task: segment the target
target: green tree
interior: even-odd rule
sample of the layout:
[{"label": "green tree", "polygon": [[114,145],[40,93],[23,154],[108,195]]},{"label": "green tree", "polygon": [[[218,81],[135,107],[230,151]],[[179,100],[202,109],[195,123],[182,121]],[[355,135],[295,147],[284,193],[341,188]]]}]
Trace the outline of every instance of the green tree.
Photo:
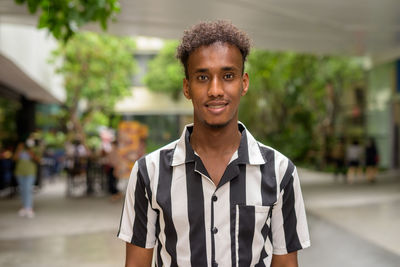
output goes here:
[{"label": "green tree", "polygon": [[[13,100],[6,99],[0,96],[0,140],[5,144],[11,144],[17,141],[17,137],[14,133],[18,132],[17,131],[16,117],[21,104]],[[0,148],[1,150],[1,143]]]},{"label": "green tree", "polygon": [[63,75],[65,81],[66,95],[67,96],[65,106],[67,110],[66,114],[70,125],[69,130],[77,134],[86,142],[86,133],[92,131],[93,126],[89,126],[93,120],[98,121],[104,121],[104,116],[99,115],[99,113],[109,115],[113,110],[115,103],[121,98],[130,94],[131,80],[136,67],[133,55],[135,48],[135,42],[130,38],[122,38],[103,34],[87,33],[78,33],[65,45],[61,45],[54,53],[53,62],[61,58],[62,63],[58,69],[58,72]]},{"label": "green tree", "polygon": [[78,29],[89,22],[99,22],[103,30],[106,30],[107,26],[107,21],[110,19],[115,19],[115,15],[120,11],[119,0],[14,0],[18,4],[27,4],[28,9],[31,14],[35,14],[40,9],[38,28],[47,28],[56,39],[67,42]]},{"label": "green tree", "polygon": [[154,59],[149,62],[148,72],[144,78],[144,82],[149,89],[155,91],[160,92],[164,92],[170,95],[176,100],[181,95],[182,89],[182,80],[184,76],[182,68],[180,62],[175,58],[176,49],[178,45],[178,41],[167,41],[164,46],[159,53]]},{"label": "green tree", "polygon": [[[339,100],[345,90],[363,81],[363,73],[360,62],[356,59],[336,56],[321,56],[283,52],[272,52],[254,49],[249,56],[247,65],[250,78],[250,88],[247,94],[241,101],[239,119],[245,123],[260,140],[280,150],[285,154],[297,161],[305,161],[305,157],[313,150],[323,153],[318,156],[324,158],[329,150],[329,140],[333,138],[335,132],[336,118],[341,108]],[[175,57],[175,53],[178,43],[172,41],[167,43],[156,57],[149,63],[149,71],[145,79],[145,83],[151,90],[166,92],[177,98],[181,93],[183,71],[179,62]]]},{"label": "green tree", "polygon": [[245,123],[253,130],[255,135],[266,143],[274,146],[293,159],[303,161],[310,150],[318,150],[327,151],[327,140],[334,135],[335,118],[339,108],[338,97],[353,84],[362,81],[363,73],[359,63],[354,59],[339,57],[319,56],[281,52],[277,53],[259,50],[255,50],[249,55],[248,64],[248,70],[250,77],[250,88],[247,95],[242,100],[240,118]]}]

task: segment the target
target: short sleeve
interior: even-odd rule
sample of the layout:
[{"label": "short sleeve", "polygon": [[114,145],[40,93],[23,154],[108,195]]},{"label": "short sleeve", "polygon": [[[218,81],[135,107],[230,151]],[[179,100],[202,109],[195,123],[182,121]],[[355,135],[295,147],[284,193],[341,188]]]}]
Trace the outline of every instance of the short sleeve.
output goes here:
[{"label": "short sleeve", "polygon": [[273,254],[281,255],[296,251],[310,246],[310,241],[304,204],[300,186],[299,178],[296,169],[290,161],[289,162],[286,172],[281,181],[280,186],[280,192],[278,200],[276,204],[273,208],[271,223]]},{"label": "short sleeve", "polygon": [[150,200],[151,198],[151,194],[149,184],[149,178],[147,172],[145,159],[143,158],[136,162],[132,170],[128,184],[123,208],[121,218],[119,230],[117,235],[120,239],[143,248],[154,248],[156,240],[155,233],[155,227],[157,216],[156,211],[152,209]]}]

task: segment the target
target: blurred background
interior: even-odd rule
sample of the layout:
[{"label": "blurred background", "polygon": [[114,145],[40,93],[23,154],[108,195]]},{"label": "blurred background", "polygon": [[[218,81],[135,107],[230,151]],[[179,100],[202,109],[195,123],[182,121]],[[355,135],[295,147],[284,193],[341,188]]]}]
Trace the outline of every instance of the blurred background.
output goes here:
[{"label": "blurred background", "polygon": [[[1,0],[0,8],[0,266],[120,266],[124,264],[125,244],[116,238],[125,189],[131,168],[138,158],[178,138],[185,124],[192,122],[192,105],[181,93],[183,74],[181,66],[175,58],[175,50],[184,30],[202,20],[227,19],[249,34],[253,41],[253,49],[245,65],[250,77],[250,90],[240,103],[240,119],[258,140],[277,149],[292,159],[299,169],[313,246],[299,253],[300,266],[400,266],[400,48],[400,2],[393,0],[339,0],[335,1],[293,0],[248,0],[216,1],[150,0],[146,1],[128,0]],[[18,176],[29,168],[34,192],[30,196]],[[21,209],[21,197],[31,199],[33,209]]]}]

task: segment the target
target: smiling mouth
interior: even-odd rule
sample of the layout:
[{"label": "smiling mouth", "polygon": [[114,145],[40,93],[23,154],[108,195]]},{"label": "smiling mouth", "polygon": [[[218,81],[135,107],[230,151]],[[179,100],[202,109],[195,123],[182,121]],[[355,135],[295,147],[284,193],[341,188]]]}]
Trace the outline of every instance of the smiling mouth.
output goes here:
[{"label": "smiling mouth", "polygon": [[221,109],[227,106],[229,102],[228,101],[218,100],[214,100],[212,101],[206,102],[205,106],[210,109]]},{"label": "smiling mouth", "polygon": [[217,105],[206,105],[208,108],[213,109],[219,109],[223,108],[228,104],[219,104]]}]

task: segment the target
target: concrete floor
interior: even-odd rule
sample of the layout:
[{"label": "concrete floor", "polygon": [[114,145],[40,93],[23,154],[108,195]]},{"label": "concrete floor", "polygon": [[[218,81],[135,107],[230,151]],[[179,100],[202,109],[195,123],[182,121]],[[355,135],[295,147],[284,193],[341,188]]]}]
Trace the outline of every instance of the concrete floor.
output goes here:
[{"label": "concrete floor", "polygon": [[[303,189],[303,195],[306,203],[312,246],[299,253],[300,266],[315,267],[336,267],[340,266],[351,267],[400,266],[400,177],[397,172],[381,177],[376,184],[371,185],[361,181],[352,185],[336,182],[331,175],[303,170],[299,170]],[[19,199],[0,199],[0,266],[14,267],[21,266],[43,267],[52,266],[80,266],[84,267],[95,266],[123,266],[125,250],[124,243],[116,238],[122,204],[122,201],[112,202],[105,196],[65,198],[65,184],[61,179],[53,184],[48,184],[39,192],[35,194],[35,207],[37,215],[34,219],[21,218],[16,214],[19,207]]]},{"label": "concrete floor", "polygon": [[299,253],[300,266],[315,267],[336,267],[340,266],[349,267],[373,267],[377,266],[392,267],[400,267],[400,174],[395,172],[381,176],[377,183],[369,184],[364,181],[359,181],[355,184],[349,185],[339,181],[335,181],[331,175],[312,172],[305,170],[299,171],[302,182],[303,194],[307,211],[312,246]]},{"label": "concrete floor", "polygon": [[125,247],[123,243],[116,238],[122,206],[122,201],[112,203],[109,198],[105,196],[81,197],[65,198],[65,184],[61,178],[58,182],[44,186],[41,191],[35,194],[35,208],[36,216],[32,219],[18,217],[17,211],[20,207],[19,198],[0,200],[0,266],[16,267],[21,266],[43,267],[52,266],[124,266]]}]

